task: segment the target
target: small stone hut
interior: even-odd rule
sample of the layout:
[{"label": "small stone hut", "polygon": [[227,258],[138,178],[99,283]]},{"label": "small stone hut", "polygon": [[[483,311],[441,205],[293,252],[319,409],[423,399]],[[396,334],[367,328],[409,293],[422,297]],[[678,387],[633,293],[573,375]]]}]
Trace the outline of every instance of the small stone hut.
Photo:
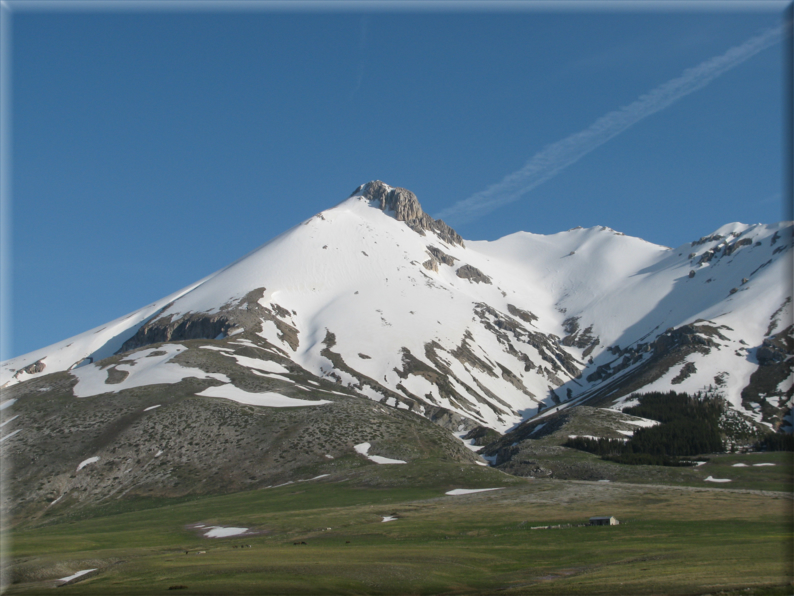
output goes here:
[{"label": "small stone hut", "polygon": [[596,526],[601,525],[619,525],[619,521],[615,517],[611,516],[595,516],[590,518],[590,525]]}]

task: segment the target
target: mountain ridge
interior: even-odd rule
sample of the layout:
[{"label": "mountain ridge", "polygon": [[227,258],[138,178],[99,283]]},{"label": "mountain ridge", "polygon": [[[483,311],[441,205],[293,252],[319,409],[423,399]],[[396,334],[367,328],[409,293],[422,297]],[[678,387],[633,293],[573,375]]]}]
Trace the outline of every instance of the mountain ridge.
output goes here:
[{"label": "mountain ridge", "polygon": [[[6,387],[43,375],[94,365],[106,357],[159,343],[222,338],[251,333],[312,376],[328,377],[361,395],[422,414],[439,407],[502,432],[546,410],[590,400],[619,399],[616,383],[654,390],[666,387],[695,390],[713,385],[718,378],[729,402],[761,422],[780,425],[792,388],[774,386],[779,402],[760,413],[742,402],[759,363],[754,352],[768,350],[773,320],[791,321],[791,293],[779,282],[791,254],[791,224],[725,224],[713,233],[676,248],[662,247],[603,226],[573,229],[548,236],[518,232],[492,242],[464,240],[446,224],[425,214],[413,192],[374,180],[359,186],[347,200],[310,218],[203,280],[104,326],[0,364],[0,383]],[[668,350],[683,338],[692,338],[661,374],[638,374],[657,351]],[[782,322],[772,330],[786,331]]]}]

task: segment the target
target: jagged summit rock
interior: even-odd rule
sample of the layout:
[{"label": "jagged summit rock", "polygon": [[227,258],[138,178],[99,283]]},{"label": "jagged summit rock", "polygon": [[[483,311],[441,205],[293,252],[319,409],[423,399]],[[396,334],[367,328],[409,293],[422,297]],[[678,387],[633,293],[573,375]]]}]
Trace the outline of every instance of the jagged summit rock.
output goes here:
[{"label": "jagged summit rock", "polygon": [[464,246],[463,238],[442,220],[435,220],[424,212],[415,194],[408,189],[397,187],[392,187],[379,180],[374,180],[361,185],[353,192],[351,196],[359,195],[367,199],[399,221],[403,221],[412,229],[421,235],[428,231],[435,233],[442,241],[452,245]]}]

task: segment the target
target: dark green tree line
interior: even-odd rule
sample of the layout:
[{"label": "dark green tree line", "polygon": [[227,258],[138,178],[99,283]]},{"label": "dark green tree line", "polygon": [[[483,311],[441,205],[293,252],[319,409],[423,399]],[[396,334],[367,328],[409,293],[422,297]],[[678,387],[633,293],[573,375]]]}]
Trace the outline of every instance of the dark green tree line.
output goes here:
[{"label": "dark green tree line", "polygon": [[638,429],[628,441],[612,439],[588,439],[584,438],[568,439],[565,446],[597,454],[605,459],[630,464],[655,465],[682,465],[677,458],[705,453],[722,452],[724,448],[719,429],[719,421],[724,409],[720,399],[700,394],[690,395],[672,391],[667,393],[656,392],[635,396],[639,401],[638,405],[624,409],[625,413],[658,421],[660,425]]}]

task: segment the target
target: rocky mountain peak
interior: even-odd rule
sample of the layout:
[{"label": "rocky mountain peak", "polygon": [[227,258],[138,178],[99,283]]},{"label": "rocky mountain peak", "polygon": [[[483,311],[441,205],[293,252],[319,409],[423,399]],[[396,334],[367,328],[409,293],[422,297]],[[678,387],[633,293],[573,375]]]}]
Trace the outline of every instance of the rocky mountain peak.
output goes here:
[{"label": "rocky mountain peak", "polygon": [[434,233],[443,241],[449,244],[464,246],[463,238],[442,220],[435,220],[424,212],[415,194],[408,189],[397,187],[391,187],[379,180],[375,180],[366,183],[358,187],[351,196],[359,195],[365,198],[399,221],[403,221],[412,229],[421,235],[425,235],[426,230]]}]

